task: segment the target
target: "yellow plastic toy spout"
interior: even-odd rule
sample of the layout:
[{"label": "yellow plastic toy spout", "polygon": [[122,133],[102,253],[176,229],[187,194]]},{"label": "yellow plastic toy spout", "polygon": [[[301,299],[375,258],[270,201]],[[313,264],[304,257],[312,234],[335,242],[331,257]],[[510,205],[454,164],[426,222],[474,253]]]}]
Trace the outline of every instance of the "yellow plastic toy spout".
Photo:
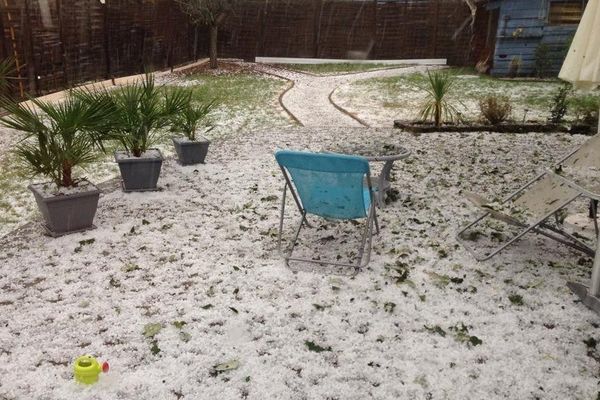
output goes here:
[{"label": "yellow plastic toy spout", "polygon": [[85,384],[93,384],[97,382],[99,378],[100,373],[104,372],[105,373],[109,371],[109,366],[107,362],[105,362],[101,365],[94,357],[87,355],[76,358],[74,366],[74,376],[76,381]]}]

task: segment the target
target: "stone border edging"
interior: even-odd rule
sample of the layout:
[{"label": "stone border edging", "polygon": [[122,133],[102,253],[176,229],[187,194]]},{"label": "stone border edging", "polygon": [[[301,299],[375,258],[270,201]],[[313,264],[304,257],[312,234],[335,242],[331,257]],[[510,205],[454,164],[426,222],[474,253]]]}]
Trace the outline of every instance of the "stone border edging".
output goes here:
[{"label": "stone border edging", "polygon": [[281,106],[284,110],[292,119],[294,121],[301,126],[305,126],[285,105],[283,101],[283,97],[291,90],[295,87],[295,82],[291,79],[275,73],[265,71],[261,71],[261,73],[277,77],[286,81],[291,84],[279,95],[278,100]]},{"label": "stone border edging", "polygon": [[339,111],[355,120],[365,127],[369,128],[370,126],[364,121],[339,105],[334,102],[332,97],[335,92],[339,87],[338,85],[337,87],[332,90],[328,97],[329,102]]}]

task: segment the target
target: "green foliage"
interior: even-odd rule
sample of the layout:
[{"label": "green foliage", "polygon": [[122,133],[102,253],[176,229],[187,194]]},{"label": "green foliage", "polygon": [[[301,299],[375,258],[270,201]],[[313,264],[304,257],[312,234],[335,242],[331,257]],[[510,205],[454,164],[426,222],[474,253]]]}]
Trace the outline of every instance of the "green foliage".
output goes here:
[{"label": "green foliage", "polygon": [[191,102],[191,92],[181,88],[165,91],[155,85],[154,79],[151,74],[146,74],[144,79],[133,84],[112,92],[104,90],[93,93],[89,92],[75,94],[89,105],[98,102],[109,102],[114,110],[111,119],[106,120],[102,129],[105,133],[104,138],[118,141],[126,151],[135,157],[139,157],[161,138],[159,130],[167,126],[171,123],[173,116],[181,112]]},{"label": "green foliage", "polygon": [[549,57],[550,48],[547,44],[541,43],[536,49],[534,57],[535,57],[535,72],[538,78],[542,78],[546,77],[551,67],[551,61]]},{"label": "green foliage", "polygon": [[149,323],[144,326],[143,335],[148,338],[153,338],[161,331],[163,327],[161,323]]},{"label": "green foliage", "polygon": [[568,109],[568,97],[572,90],[571,84],[565,84],[559,87],[552,100],[552,104],[550,112],[551,114],[550,121],[557,124],[563,122]]},{"label": "green foliage", "polygon": [[591,337],[583,341],[584,343],[588,349],[595,349],[598,343],[598,341],[594,338]]},{"label": "green foliage", "polygon": [[328,63],[324,64],[283,64],[277,65],[283,68],[298,71],[311,73],[319,75],[325,75],[339,73],[347,73],[367,71],[379,69],[396,68],[402,67],[400,65],[396,65],[376,63],[371,63],[367,64],[363,63]]},{"label": "green foliage", "polygon": [[507,120],[511,114],[512,108],[510,100],[507,96],[503,96],[489,95],[479,100],[479,105],[482,115],[487,121],[493,125],[497,125]]},{"label": "green foliage", "polygon": [[513,304],[519,306],[520,306],[524,305],[524,301],[521,295],[517,294],[512,294],[508,296],[509,301]]},{"label": "green foliage", "polygon": [[469,347],[473,347],[481,344],[484,342],[479,338],[469,334],[469,327],[460,322],[453,326],[448,329],[453,332],[455,340],[462,343],[466,343]]},{"label": "green foliage", "polygon": [[437,325],[430,327],[426,325],[424,325],[424,328],[431,333],[434,333],[444,337],[446,336],[446,331],[438,325]]},{"label": "green foliage", "polygon": [[76,167],[84,167],[96,160],[98,151],[102,146],[104,124],[113,117],[113,109],[110,103],[105,98],[94,102],[86,102],[76,97],[70,95],[64,102],[54,104],[36,99],[30,100],[32,106],[25,103],[20,104],[10,101],[4,101],[3,106],[10,115],[0,118],[0,124],[24,133],[25,137],[16,146],[14,152],[22,162],[22,168],[32,176],[40,175],[50,178],[58,187],[69,187],[76,186],[78,181],[72,178],[72,170]]},{"label": "green foliage", "polygon": [[[196,133],[202,121],[206,121],[209,114],[216,104],[216,100],[215,100],[195,106],[191,102],[191,101],[186,104],[181,111],[172,117],[172,130],[183,133],[189,140],[194,141],[196,140]],[[215,128],[209,125],[204,132],[204,134]]]},{"label": "green foliage", "polygon": [[10,76],[15,72],[15,68],[14,59],[10,58],[5,59],[0,61],[0,95],[6,96],[10,87]]},{"label": "green foliage", "polygon": [[306,345],[309,351],[320,353],[321,352],[329,352],[333,350],[330,346],[326,347],[323,347],[311,341],[305,341],[305,345]]},{"label": "green foliage", "polygon": [[579,96],[569,99],[569,106],[575,115],[575,118],[579,121],[587,125],[593,126],[597,126],[600,107],[600,96],[588,95],[583,96]]},{"label": "green foliage", "polygon": [[448,73],[442,72],[432,72],[428,71],[428,86],[424,88],[428,95],[420,111],[420,115],[423,120],[433,119],[436,127],[440,127],[445,121],[452,121],[458,114],[456,107],[448,101],[448,95],[455,85],[456,79]]}]

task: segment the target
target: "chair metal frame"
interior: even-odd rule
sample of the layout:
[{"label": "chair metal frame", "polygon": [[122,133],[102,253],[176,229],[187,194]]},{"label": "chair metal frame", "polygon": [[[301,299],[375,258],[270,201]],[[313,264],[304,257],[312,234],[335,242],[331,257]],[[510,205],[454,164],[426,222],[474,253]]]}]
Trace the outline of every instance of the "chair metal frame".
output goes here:
[{"label": "chair metal frame", "polygon": [[[278,240],[278,248],[279,252],[284,258],[286,267],[292,269],[289,264],[290,261],[294,261],[325,265],[332,265],[340,267],[349,267],[354,268],[354,274],[356,274],[369,263],[372,246],[372,237],[373,225],[375,225],[376,233],[379,234],[379,224],[377,219],[376,206],[377,203],[372,185],[370,171],[366,175],[366,179],[370,197],[370,206],[368,212],[366,212],[366,221],[357,257],[359,261],[355,264],[324,260],[318,260],[295,257],[292,256],[301,231],[304,226],[311,227],[307,218],[308,213],[302,205],[301,199],[294,186],[288,171],[284,166],[279,165],[285,179],[281,207]],[[288,187],[301,216],[300,221],[295,231],[291,246],[287,252],[283,252],[282,241],[285,211],[286,195]],[[366,258],[363,260],[366,251]]]},{"label": "chair metal frame", "polygon": [[[494,249],[491,253],[482,256],[469,246],[463,236],[466,232],[488,217],[494,218],[494,212],[490,211],[486,212],[457,233],[456,238],[458,242],[474,256],[477,261],[485,261],[490,259],[508,247],[528,233],[533,232],[544,236],[582,252],[593,257],[595,254],[596,250],[567,232],[545,222],[563,208],[567,206],[580,197],[587,195],[581,191],[562,204],[559,204],[554,210],[541,218],[530,224],[526,224],[505,214],[501,214],[502,220],[507,223],[524,229],[504,244]],[[561,179],[560,175],[555,174],[549,171],[546,171],[541,173],[503,200],[501,204],[505,204],[521,194],[545,176],[552,175]],[[581,150],[584,144],[568,154],[554,165],[558,166],[562,164],[571,157]],[[597,220],[595,219],[596,228],[597,230]]]}]

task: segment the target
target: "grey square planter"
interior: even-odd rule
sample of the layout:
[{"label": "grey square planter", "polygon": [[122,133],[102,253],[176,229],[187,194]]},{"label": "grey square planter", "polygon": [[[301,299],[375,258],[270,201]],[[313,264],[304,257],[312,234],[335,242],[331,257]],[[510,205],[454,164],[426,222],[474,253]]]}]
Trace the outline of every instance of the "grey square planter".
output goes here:
[{"label": "grey square planter", "polygon": [[172,138],[173,142],[179,161],[183,165],[191,165],[205,162],[205,160],[210,142],[204,138],[200,138],[200,140],[192,141],[186,138]]},{"label": "grey square planter", "polygon": [[141,191],[153,191],[157,190],[157,184],[160,174],[163,160],[163,156],[158,149],[148,149],[156,154],[156,156],[145,156],[137,158],[129,155],[126,151],[115,151],[115,161],[118,163],[122,179],[122,184],[124,192]]},{"label": "grey square planter", "polygon": [[77,193],[62,195],[55,195],[49,196],[42,191],[39,185],[29,185],[29,188],[33,193],[39,209],[45,221],[45,227],[50,235],[56,237],[71,233],[84,231],[89,229],[94,228],[93,221],[97,208],[100,194],[100,190],[90,184],[91,189]]}]

